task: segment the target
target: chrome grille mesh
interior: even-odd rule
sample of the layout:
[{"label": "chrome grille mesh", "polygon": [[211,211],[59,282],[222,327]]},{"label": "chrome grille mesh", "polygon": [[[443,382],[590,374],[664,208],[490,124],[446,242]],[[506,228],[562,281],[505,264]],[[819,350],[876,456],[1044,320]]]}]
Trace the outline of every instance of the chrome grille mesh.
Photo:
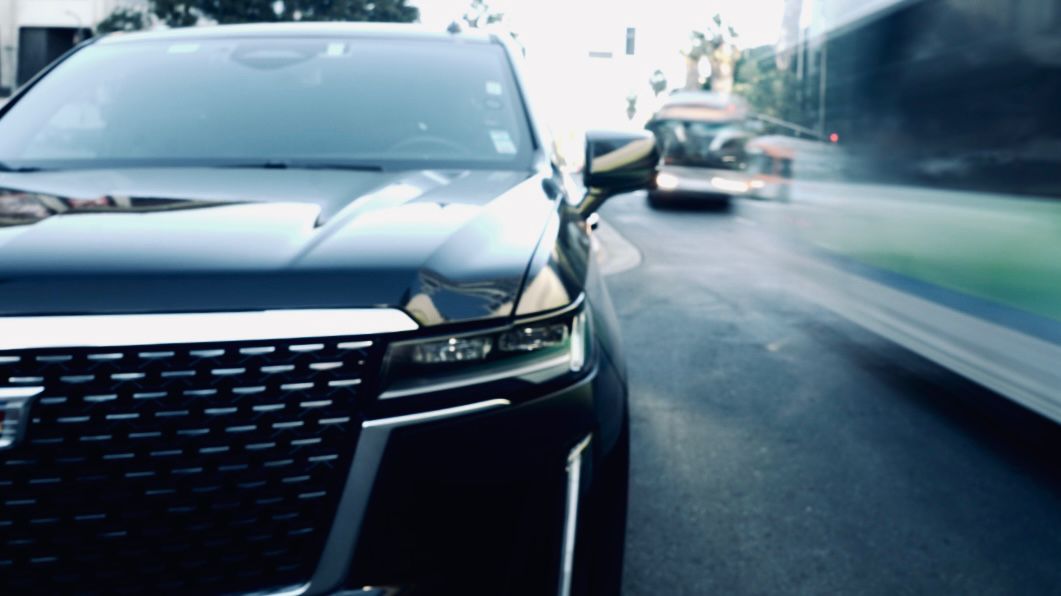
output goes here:
[{"label": "chrome grille mesh", "polygon": [[310,579],[333,517],[360,427],[360,402],[378,367],[379,351],[362,337],[263,342],[17,352],[0,351],[0,387],[41,386],[44,390],[33,403],[22,444],[0,453],[0,593],[132,593],[176,591],[194,593],[252,592],[302,584]]}]

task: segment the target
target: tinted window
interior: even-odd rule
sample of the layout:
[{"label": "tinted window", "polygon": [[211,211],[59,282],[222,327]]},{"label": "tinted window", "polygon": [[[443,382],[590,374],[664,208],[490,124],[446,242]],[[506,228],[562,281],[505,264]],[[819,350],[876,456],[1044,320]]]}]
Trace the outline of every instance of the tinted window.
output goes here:
[{"label": "tinted window", "polygon": [[526,120],[505,54],[499,46],[477,43],[456,44],[445,41],[320,38],[248,38],[106,43],[88,47],[61,64],[0,119],[0,160],[9,164],[61,167],[196,160],[350,160],[418,166],[457,163],[470,166],[523,167],[529,164],[531,145]]}]

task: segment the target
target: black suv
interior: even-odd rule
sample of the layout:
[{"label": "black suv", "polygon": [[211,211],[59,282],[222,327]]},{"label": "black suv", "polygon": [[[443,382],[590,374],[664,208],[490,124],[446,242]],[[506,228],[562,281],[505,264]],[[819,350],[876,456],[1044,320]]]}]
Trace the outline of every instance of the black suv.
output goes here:
[{"label": "black suv", "polygon": [[621,573],[628,457],[625,371],[612,310],[596,266],[586,219],[606,197],[649,185],[659,156],[648,133],[589,135],[583,193],[561,172],[551,144],[522,91],[517,51],[495,36],[429,32],[412,27],[302,24],[204,28],[109,37],[78,46],[18,92],[0,111],[0,589],[0,593],[523,594],[615,593]]}]

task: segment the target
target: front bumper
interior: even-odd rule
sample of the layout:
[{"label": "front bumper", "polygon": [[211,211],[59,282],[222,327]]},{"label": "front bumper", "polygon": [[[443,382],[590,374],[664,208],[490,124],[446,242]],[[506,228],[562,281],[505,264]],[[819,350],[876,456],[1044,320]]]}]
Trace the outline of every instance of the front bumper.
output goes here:
[{"label": "front bumper", "polygon": [[[340,509],[317,573],[304,593],[310,596],[369,587],[388,587],[388,593],[443,594],[563,594],[565,557],[569,563],[575,546],[564,534],[575,535],[579,509],[572,519],[569,459],[575,449],[589,437],[597,437],[584,452],[589,459],[607,450],[609,436],[616,434],[625,403],[625,390],[607,359],[603,357],[594,373],[573,386],[542,397],[516,403],[501,399],[478,402],[464,410],[447,408],[434,417],[402,417],[365,423]],[[593,481],[590,465],[578,477],[577,494],[584,494]],[[573,500],[584,511],[587,505]]]},{"label": "front bumper", "polygon": [[688,196],[726,198],[747,194],[749,187],[744,174],[735,170],[673,166],[662,165],[657,174],[655,193]]},{"label": "front bumper", "polygon": [[125,326],[97,336],[104,345],[67,349],[65,336],[45,345],[39,326],[0,353],[0,377],[13,386],[0,401],[10,402],[15,390],[33,389],[40,394],[17,418],[23,439],[0,454],[0,585],[15,591],[134,593],[144,590],[209,593],[329,594],[365,586],[402,586],[422,593],[563,593],[564,530],[571,497],[593,483],[591,465],[575,491],[568,490],[571,449],[592,436],[588,460],[613,445],[625,413],[625,386],[602,349],[582,379],[569,385],[522,387],[503,397],[485,391],[511,391],[503,385],[424,396],[415,414],[367,408],[381,347],[375,340],[348,337],[262,341],[253,325],[232,341],[183,344],[184,324],[151,330],[152,337],[168,329],[162,344],[128,346],[143,329]]}]

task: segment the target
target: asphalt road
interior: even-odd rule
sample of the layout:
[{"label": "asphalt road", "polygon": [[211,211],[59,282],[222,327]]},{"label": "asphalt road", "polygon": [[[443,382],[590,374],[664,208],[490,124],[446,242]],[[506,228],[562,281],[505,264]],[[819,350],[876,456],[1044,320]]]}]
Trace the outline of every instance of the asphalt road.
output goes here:
[{"label": "asphalt road", "polygon": [[642,253],[607,279],[623,328],[630,368],[632,432],[632,472],[624,585],[626,594],[1061,594],[1061,428],[838,317],[799,295],[800,282],[777,258],[775,239],[745,214],[761,205],[739,204],[730,211],[652,211],[639,194],[615,198],[602,211],[605,220]]}]

